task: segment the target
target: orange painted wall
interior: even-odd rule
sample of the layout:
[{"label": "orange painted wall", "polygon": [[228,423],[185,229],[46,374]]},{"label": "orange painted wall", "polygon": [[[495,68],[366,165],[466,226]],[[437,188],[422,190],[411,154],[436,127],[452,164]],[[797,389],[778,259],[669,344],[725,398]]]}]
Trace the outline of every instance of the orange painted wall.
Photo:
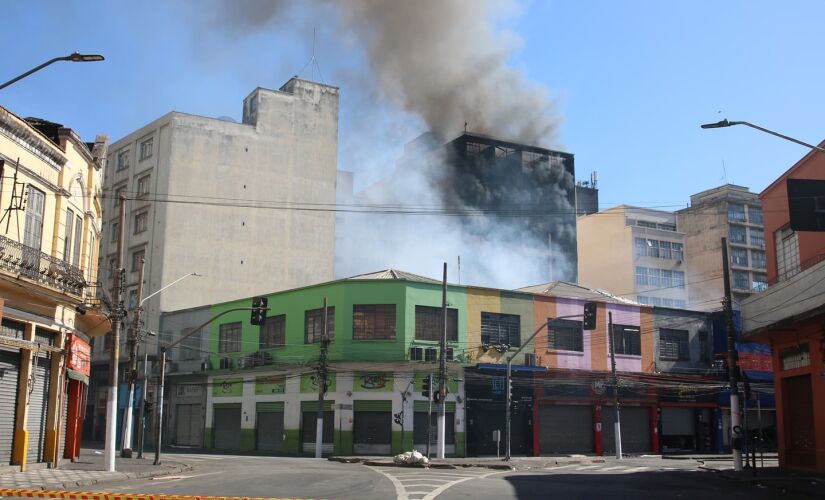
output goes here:
[{"label": "orange painted wall", "polygon": [[[535,295],[534,298],[534,324],[539,325],[547,321],[547,318],[556,316],[556,311],[555,300],[551,297]],[[548,351],[548,336],[540,334],[535,338],[535,350],[537,357],[537,364],[549,368],[558,368],[557,354]]]},{"label": "orange painted wall", "polygon": [[593,347],[590,352],[591,358],[591,369],[595,371],[605,371],[609,370],[608,359],[604,347],[608,345],[607,334],[607,324],[605,320],[607,313],[606,304],[601,302],[597,304],[597,319],[596,328],[591,333],[591,342]]},{"label": "orange painted wall", "polygon": [[653,307],[640,307],[640,320],[641,352],[642,358],[641,367],[641,371],[645,373],[651,373],[655,371],[654,338],[653,311]]}]

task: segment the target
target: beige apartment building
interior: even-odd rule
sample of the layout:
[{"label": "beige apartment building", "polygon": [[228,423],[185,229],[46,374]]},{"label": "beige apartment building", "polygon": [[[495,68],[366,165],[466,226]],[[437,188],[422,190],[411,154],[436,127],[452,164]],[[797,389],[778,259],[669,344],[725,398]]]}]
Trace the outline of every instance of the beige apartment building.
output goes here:
[{"label": "beige apartment building", "polygon": [[728,238],[732,296],[735,309],[742,300],[753,294],[767,289],[765,241],[761,203],[757,194],[750,192],[748,188],[731,184],[727,184],[691,195],[691,206],[676,212],[678,229],[685,234],[685,261],[692,275],[698,276],[702,283],[689,287],[689,302],[692,308],[703,310],[720,309],[724,291],[723,279],[722,238]]},{"label": "beige apartment building", "polygon": [[578,271],[579,285],[601,290],[648,305],[683,308],[688,306],[690,281],[685,260],[685,235],[677,230],[676,215],[670,212],[622,205],[617,207],[577,218],[578,250]]}]

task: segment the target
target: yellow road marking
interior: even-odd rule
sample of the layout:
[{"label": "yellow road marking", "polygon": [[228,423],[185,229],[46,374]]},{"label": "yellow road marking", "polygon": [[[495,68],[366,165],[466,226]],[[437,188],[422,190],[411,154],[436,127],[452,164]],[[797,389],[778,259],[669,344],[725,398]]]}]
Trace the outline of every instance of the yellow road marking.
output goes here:
[{"label": "yellow road marking", "polygon": [[204,496],[153,494],[118,493],[96,492],[89,492],[45,490],[0,488],[0,497],[4,496],[28,498],[41,498],[71,500],[288,500],[283,498],[238,497]]}]

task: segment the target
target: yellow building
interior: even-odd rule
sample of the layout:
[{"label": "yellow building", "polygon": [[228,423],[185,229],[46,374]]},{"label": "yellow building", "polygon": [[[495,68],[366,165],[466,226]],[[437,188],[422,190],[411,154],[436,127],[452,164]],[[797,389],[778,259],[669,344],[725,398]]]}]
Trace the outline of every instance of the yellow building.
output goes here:
[{"label": "yellow building", "polygon": [[65,397],[70,388],[88,381],[88,344],[90,337],[103,334],[110,330],[109,320],[100,312],[96,299],[97,264],[102,212],[100,192],[108,139],[99,135],[94,143],[84,143],[72,129],[40,119],[23,119],[0,105],[0,291],[0,467],[11,464],[25,469],[27,464],[42,462],[53,463],[64,456],[66,436],[76,436],[82,401]]}]

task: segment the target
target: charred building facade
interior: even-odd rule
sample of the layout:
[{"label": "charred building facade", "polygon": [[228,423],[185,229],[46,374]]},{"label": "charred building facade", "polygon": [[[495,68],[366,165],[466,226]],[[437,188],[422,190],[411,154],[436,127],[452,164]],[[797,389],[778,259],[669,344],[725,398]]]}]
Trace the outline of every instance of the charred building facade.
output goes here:
[{"label": "charred building facade", "polygon": [[507,228],[500,233],[503,237],[514,238],[524,252],[546,262],[547,275],[534,278],[573,282],[577,281],[576,196],[574,158],[572,154],[555,151],[535,146],[511,142],[473,133],[465,133],[444,145],[444,167],[439,173],[441,178],[438,184],[445,206],[460,205],[469,213],[480,212],[485,215],[483,225],[472,217],[466,218],[468,234],[482,238],[496,238],[497,228]]}]

